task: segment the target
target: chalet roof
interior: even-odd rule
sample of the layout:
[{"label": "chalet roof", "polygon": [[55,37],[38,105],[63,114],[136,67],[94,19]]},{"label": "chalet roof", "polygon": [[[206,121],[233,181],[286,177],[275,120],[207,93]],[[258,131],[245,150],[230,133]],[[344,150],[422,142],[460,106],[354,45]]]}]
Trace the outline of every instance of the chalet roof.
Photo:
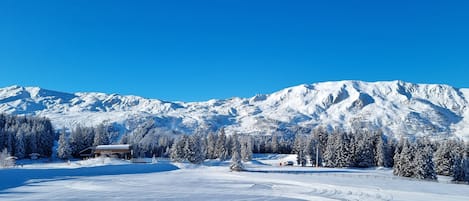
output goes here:
[{"label": "chalet roof", "polygon": [[95,150],[130,150],[130,145],[128,144],[120,144],[118,145],[99,145],[95,147]]}]

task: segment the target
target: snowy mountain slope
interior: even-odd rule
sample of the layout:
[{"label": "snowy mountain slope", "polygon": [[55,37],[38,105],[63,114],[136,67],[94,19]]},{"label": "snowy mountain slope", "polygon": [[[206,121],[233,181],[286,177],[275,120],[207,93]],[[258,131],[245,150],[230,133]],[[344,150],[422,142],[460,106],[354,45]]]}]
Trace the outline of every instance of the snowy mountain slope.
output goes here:
[{"label": "snowy mountain slope", "polygon": [[123,96],[115,94],[91,93],[78,93],[72,94],[52,91],[34,87],[13,86],[0,89],[0,113],[38,115],[50,118],[56,127],[72,127],[76,125],[95,125],[103,122],[117,125],[130,130],[153,118],[156,126],[184,133],[191,133],[200,128],[215,130],[221,127],[226,127],[227,132],[236,132],[254,134],[270,134],[276,132],[294,132],[301,128],[305,132],[309,129],[319,125],[330,128],[339,127],[347,130],[357,126],[370,126],[383,129],[386,134],[398,136],[403,135],[426,135],[438,138],[446,138],[454,135],[469,139],[469,112],[468,105],[469,89],[457,89],[447,85],[425,84],[415,84],[398,81],[381,82],[337,81],[295,86],[271,94],[255,96],[251,98],[234,98],[223,100],[211,100],[204,102],[168,102],[134,96]]}]

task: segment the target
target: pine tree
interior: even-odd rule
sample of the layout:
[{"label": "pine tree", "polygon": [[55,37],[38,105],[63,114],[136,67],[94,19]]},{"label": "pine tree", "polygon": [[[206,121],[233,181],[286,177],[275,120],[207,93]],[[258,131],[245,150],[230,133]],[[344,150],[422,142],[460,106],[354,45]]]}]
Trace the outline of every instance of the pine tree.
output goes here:
[{"label": "pine tree", "polygon": [[300,165],[305,166],[306,164],[307,159],[307,155],[305,151],[306,149],[306,145],[305,140],[306,142],[306,137],[302,135],[297,135],[294,142],[293,151],[297,156],[297,164]]},{"label": "pine tree", "polygon": [[386,149],[385,144],[386,146],[385,140],[383,139],[384,137],[381,132],[378,132],[375,137],[376,137],[375,152],[374,157],[375,155],[375,165],[379,167],[387,167],[386,164],[387,164],[386,159]]},{"label": "pine tree", "polygon": [[103,145],[107,145],[110,144],[109,139],[109,134],[107,128],[103,125],[105,124],[101,124],[94,128],[94,133],[93,146]]},{"label": "pine tree", "polygon": [[316,139],[311,135],[308,138],[307,144],[305,148],[305,154],[309,156],[312,166],[315,166],[316,164],[316,158],[318,153],[316,152],[319,150],[318,147],[318,143]]},{"label": "pine tree", "polygon": [[20,130],[16,133],[15,144],[15,150],[14,155],[19,158],[24,158],[26,155],[25,143],[24,136],[25,136],[23,132]]},{"label": "pine tree", "polygon": [[414,176],[414,170],[413,163],[415,152],[414,146],[407,140],[405,140],[402,147],[402,151],[398,154],[399,158],[395,158],[395,167],[393,168],[399,168],[395,172],[397,176],[410,177]]},{"label": "pine tree", "polygon": [[186,136],[184,135],[180,137],[176,140],[171,147],[170,152],[170,156],[171,160],[177,162],[181,162],[185,160],[186,156],[185,150],[184,149],[186,145]]},{"label": "pine tree", "polygon": [[202,143],[201,140],[201,136],[197,135],[193,135],[189,137],[187,141],[186,146],[188,146],[187,160],[192,163],[199,164],[203,162],[205,158],[205,156]]},{"label": "pine tree", "polygon": [[272,134],[271,146],[272,152],[273,153],[279,153],[279,147],[278,136],[276,134]]},{"label": "pine tree", "polygon": [[463,166],[465,178],[464,181],[469,182],[469,159],[467,155],[466,156],[463,161]]},{"label": "pine tree", "polygon": [[247,162],[252,160],[252,140],[250,136],[245,136],[247,137],[243,137],[240,143],[241,143],[241,153],[242,161]]},{"label": "pine tree", "polygon": [[244,169],[243,165],[241,161],[240,146],[240,144],[238,140],[236,135],[234,135],[234,137],[232,139],[232,144],[233,142],[232,149],[232,155],[230,169],[233,171],[241,171]]},{"label": "pine tree", "polygon": [[223,127],[222,129],[220,129],[217,140],[216,145],[215,153],[215,157],[222,161],[226,160],[228,155],[225,144],[226,142],[226,137],[225,132]]},{"label": "pine tree", "polygon": [[358,135],[355,139],[356,143],[352,144],[356,144],[355,149],[355,165],[359,167],[365,167],[363,168],[374,166],[375,164],[376,153],[374,145],[374,136],[369,132],[365,130],[364,130],[360,133],[356,135]]},{"label": "pine tree", "polygon": [[59,137],[57,153],[58,158],[63,159],[67,159],[71,158],[72,151],[70,147],[69,140],[65,131],[65,128],[63,128],[61,133]]},{"label": "pine tree", "polygon": [[323,157],[325,164],[326,167],[336,167],[338,166],[337,161],[337,155],[336,153],[338,149],[338,145],[336,143],[338,140],[335,139],[339,137],[335,134],[332,134],[328,136],[328,138],[325,151],[323,155]]},{"label": "pine tree", "polygon": [[414,172],[413,178],[414,177],[419,179],[432,180],[437,180],[436,173],[433,161],[433,149],[428,145],[417,145],[418,149],[415,157],[415,161],[413,166]]},{"label": "pine tree", "polygon": [[454,159],[453,168],[453,181],[465,181],[465,171],[463,165],[464,164],[463,159],[458,156],[457,155]]},{"label": "pine tree", "polygon": [[206,154],[206,158],[209,159],[216,159],[216,146],[217,140],[216,142],[216,137],[213,133],[209,133],[207,136],[207,141]]}]

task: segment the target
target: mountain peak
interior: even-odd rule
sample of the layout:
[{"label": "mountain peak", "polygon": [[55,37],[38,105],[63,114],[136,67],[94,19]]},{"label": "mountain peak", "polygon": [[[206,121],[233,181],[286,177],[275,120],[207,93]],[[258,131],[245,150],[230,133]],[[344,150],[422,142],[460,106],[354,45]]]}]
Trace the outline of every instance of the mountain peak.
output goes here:
[{"label": "mountain peak", "polygon": [[347,130],[365,126],[380,129],[390,136],[415,135],[424,135],[440,138],[451,136],[469,138],[469,116],[468,105],[469,90],[457,89],[447,85],[429,84],[415,84],[398,80],[391,81],[367,82],[356,80],[346,80],[297,85],[270,94],[258,95],[248,99],[236,98],[221,100],[212,100],[205,102],[166,102],[134,96],[124,96],[116,94],[92,93],[65,93],[34,87],[11,86],[0,89],[0,112],[15,114],[31,114],[49,117],[56,127],[72,127],[76,125],[96,125],[102,123],[112,123],[126,129],[131,130],[151,120],[160,128],[181,133],[192,133],[201,128],[215,130],[225,126],[226,132],[250,134],[294,133],[311,129],[317,126],[324,126],[330,128],[338,127]]}]

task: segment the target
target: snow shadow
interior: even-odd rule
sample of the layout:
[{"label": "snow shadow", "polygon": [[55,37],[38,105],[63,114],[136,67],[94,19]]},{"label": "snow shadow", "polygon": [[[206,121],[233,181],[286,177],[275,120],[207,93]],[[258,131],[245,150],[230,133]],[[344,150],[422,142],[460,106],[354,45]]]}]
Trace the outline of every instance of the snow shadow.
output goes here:
[{"label": "snow shadow", "polygon": [[38,183],[46,181],[61,180],[76,179],[73,177],[99,176],[129,174],[137,174],[161,172],[177,170],[179,168],[169,163],[159,163],[155,164],[131,164],[115,165],[101,166],[77,168],[59,169],[26,169],[21,168],[5,169],[0,169],[0,194],[4,194],[9,192],[1,192],[4,190],[29,184]]}]

